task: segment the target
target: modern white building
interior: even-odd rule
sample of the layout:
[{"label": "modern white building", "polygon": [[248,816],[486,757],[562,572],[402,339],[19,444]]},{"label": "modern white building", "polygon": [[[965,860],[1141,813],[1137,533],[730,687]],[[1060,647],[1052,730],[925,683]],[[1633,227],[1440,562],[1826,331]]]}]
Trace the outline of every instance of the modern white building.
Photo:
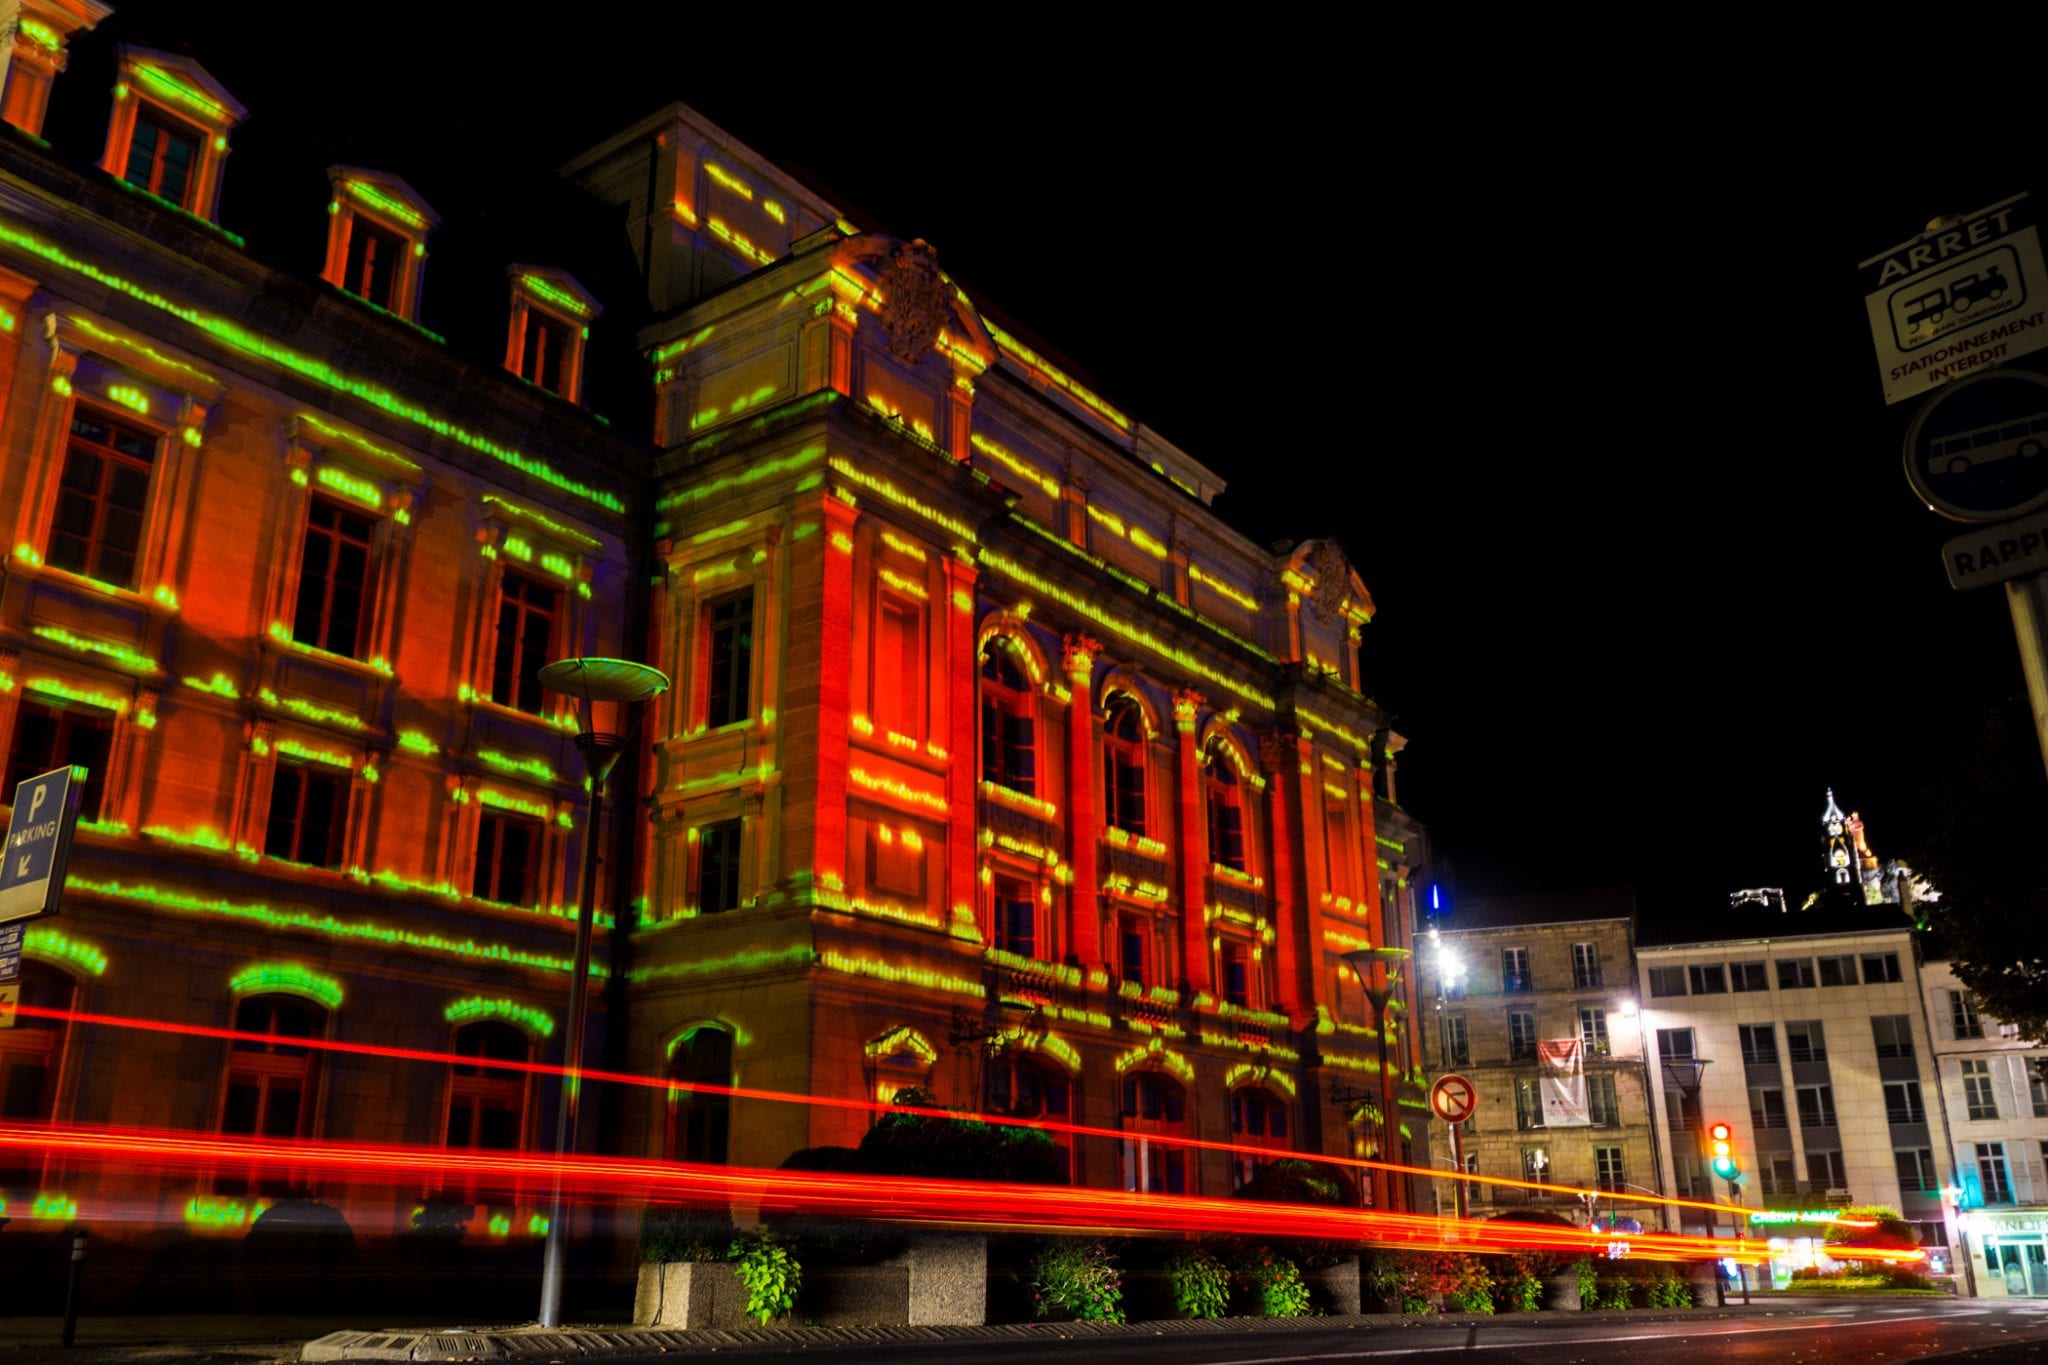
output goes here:
[{"label": "modern white building", "polygon": [[[1642,1025],[1651,1056],[1652,1109],[1662,1131],[1663,1186],[1681,1197],[1727,1203],[1731,1185],[1711,1175],[1704,1134],[1716,1122],[1730,1125],[1744,1181],[1735,1194],[1742,1218],[1683,1210],[1686,1230],[1768,1230],[1747,1211],[1814,1213],[1849,1204],[1893,1204],[1915,1225],[1936,1266],[1952,1264],[1953,1237],[1940,1192],[1956,1172],[1944,1134],[1914,928],[1895,908],[1862,910],[1785,913],[1733,910],[1719,917],[1712,935],[1643,925],[1637,946]],[[1810,1259],[1821,1228],[1813,1239],[1774,1237],[1773,1272],[1780,1279]]]},{"label": "modern white building", "polygon": [[1944,1126],[1939,1141],[1951,1151],[1962,1241],[1957,1252],[1968,1258],[1972,1292],[1985,1297],[2048,1297],[2048,1046],[2020,1038],[2017,1029],[1981,1012],[1946,960],[1929,959],[1920,966],[1927,1022],[1940,1081]]}]

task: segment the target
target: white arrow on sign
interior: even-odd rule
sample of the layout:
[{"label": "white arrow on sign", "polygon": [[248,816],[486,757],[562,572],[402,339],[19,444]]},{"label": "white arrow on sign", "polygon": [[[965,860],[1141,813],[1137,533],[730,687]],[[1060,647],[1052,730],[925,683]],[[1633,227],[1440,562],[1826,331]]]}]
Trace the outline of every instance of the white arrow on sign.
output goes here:
[{"label": "white arrow on sign", "polygon": [[1456,1124],[1468,1118],[1476,1107],[1476,1089],[1468,1078],[1455,1074],[1447,1074],[1436,1081],[1430,1090],[1429,1101],[1433,1113],[1444,1122]]}]

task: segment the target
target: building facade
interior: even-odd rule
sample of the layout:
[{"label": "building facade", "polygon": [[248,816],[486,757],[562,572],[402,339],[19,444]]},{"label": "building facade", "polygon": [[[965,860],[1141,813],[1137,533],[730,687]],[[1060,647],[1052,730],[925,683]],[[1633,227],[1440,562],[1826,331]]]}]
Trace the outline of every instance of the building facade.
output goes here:
[{"label": "building facade", "polygon": [[1982,1012],[1947,960],[1931,958],[1921,964],[1926,1019],[1939,1079],[1944,1121],[1937,1141],[1950,1151],[1955,1183],[1950,1188],[1959,1232],[1958,1256],[1971,1257],[1975,1293],[1985,1297],[2048,1297],[2048,1047],[2020,1038],[2017,1029]]},{"label": "building facade", "polygon": [[[1653,1109],[1664,1126],[1666,1186],[1681,1197],[1737,1204],[1745,1210],[1818,1211],[1853,1203],[1897,1206],[1935,1256],[1955,1245],[1940,1193],[1953,1172],[1942,1121],[1932,1039],[1921,1006],[1917,936],[1910,922],[1893,912],[1873,911],[1727,916],[1728,933],[1682,941],[1640,941],[1637,951],[1644,1034],[1651,1051],[1650,1077]],[[1728,1123],[1745,1182],[1736,1190],[1710,1173],[1704,1133],[1714,1123]],[[1742,1226],[1727,1218],[1684,1210],[1688,1230],[1714,1224],[1726,1235]],[[1781,1276],[1811,1252],[1782,1239]]]},{"label": "building facade", "polygon": [[[1634,1218],[1652,1230],[1662,1226],[1657,1207],[1638,1198],[1661,1193],[1634,982],[1633,897],[1625,888],[1469,902],[1433,923],[1419,946],[1416,973],[1428,1024],[1420,1024],[1425,1073],[1460,1073],[1475,1083],[1479,1104],[1460,1132],[1465,1168],[1471,1172],[1596,1191],[1594,1199],[1501,1185],[1467,1183],[1467,1203],[1473,1216],[1542,1209],[1581,1223]],[[1561,1084],[1583,1096],[1583,1116],[1572,1106],[1545,1114],[1542,1053],[1545,1043],[1572,1043],[1576,1048],[1551,1048],[1566,1076]],[[1439,1166],[1452,1166],[1447,1137],[1432,1143]]]},{"label": "building facade", "polygon": [[[1179,1136],[1278,1150],[1427,1157],[1415,1039],[1390,1023],[1390,1077],[1345,950],[1409,944],[1424,832],[1398,804],[1393,766],[1405,742],[1361,689],[1357,648],[1372,600],[1334,540],[1264,551],[1213,514],[1220,478],[1003,326],[917,243],[854,231],[832,206],[685,107],[666,109],[565,168],[575,191],[629,230],[588,247],[632,276],[604,299],[541,239],[508,244],[502,293],[428,331],[437,207],[396,168],[336,166],[305,212],[307,270],[270,266],[215,218],[242,105],[193,59],[123,46],[95,164],[42,141],[49,85],[107,10],[84,0],[24,0],[0,135],[0,504],[16,510],[0,588],[0,723],[8,781],[69,763],[90,774],[63,915],[30,928],[22,1027],[0,1033],[5,1118],[462,1147],[544,1146],[555,1087],[488,1062],[560,1060],[577,874],[594,835],[604,850],[593,1054],[649,1078],[747,1089],[749,1098],[657,1086],[607,1095],[587,1147],[749,1166],[860,1138],[867,1115],[798,1101],[926,1094],[940,1104],[1105,1129],[1065,1140],[1075,1181],[1175,1193],[1227,1194],[1263,1158],[1156,1142]],[[592,653],[648,659],[674,680],[613,780],[615,821],[591,831],[571,704],[538,686],[542,662]],[[160,1191],[165,1218],[241,1227],[282,1182],[226,1173]],[[646,422],[598,420],[579,403],[610,327],[637,359]],[[104,1194],[49,1157],[0,1174],[7,1199],[58,1217]],[[73,1009],[270,1036],[270,1043],[77,1025]],[[437,1050],[478,1060],[435,1066],[288,1045],[276,1037]],[[519,1200],[476,1208],[476,1229],[538,1226]],[[422,1191],[400,1191],[351,1220],[397,1226]],[[1405,1206],[1415,1193],[1380,1180],[1368,1197]]]}]

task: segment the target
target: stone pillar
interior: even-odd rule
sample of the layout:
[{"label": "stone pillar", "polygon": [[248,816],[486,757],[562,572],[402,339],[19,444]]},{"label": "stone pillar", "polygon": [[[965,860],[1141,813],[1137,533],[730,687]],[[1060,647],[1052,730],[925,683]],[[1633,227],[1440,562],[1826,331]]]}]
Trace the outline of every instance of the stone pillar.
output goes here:
[{"label": "stone pillar", "polygon": [[1174,693],[1173,707],[1178,739],[1179,854],[1179,894],[1182,916],[1183,980],[1194,991],[1207,991],[1211,984],[1211,959],[1205,914],[1209,864],[1197,740],[1198,715],[1206,699],[1190,689]]},{"label": "stone pillar", "polygon": [[1276,930],[1276,975],[1280,1009],[1299,1021],[1311,1012],[1317,998],[1318,945],[1310,941],[1302,810],[1298,777],[1302,743],[1292,731],[1274,730],[1262,737],[1261,758],[1268,784],[1268,826],[1271,831],[1270,865],[1267,888]]},{"label": "stone pillar", "polygon": [[1101,828],[1096,791],[1095,737],[1092,674],[1100,643],[1083,634],[1070,634],[1064,637],[1063,672],[1073,693],[1067,715],[1068,763],[1067,821],[1068,859],[1074,877],[1070,900],[1072,953],[1085,971],[1103,966],[1103,943],[1099,902],[1098,843]]},{"label": "stone pillar", "polygon": [[824,540],[817,663],[815,730],[816,758],[811,863],[816,883],[843,889],[846,866],[847,789],[850,748],[851,643],[853,639],[853,531],[858,512],[837,498],[828,496],[821,500]]},{"label": "stone pillar", "polygon": [[946,644],[940,684],[945,701],[942,720],[948,753],[947,797],[948,805],[945,887],[950,912],[957,920],[964,909],[967,923],[974,922],[977,899],[975,878],[977,839],[977,691],[978,665],[974,592],[978,571],[970,560],[952,556],[943,560],[948,601],[945,607]]}]

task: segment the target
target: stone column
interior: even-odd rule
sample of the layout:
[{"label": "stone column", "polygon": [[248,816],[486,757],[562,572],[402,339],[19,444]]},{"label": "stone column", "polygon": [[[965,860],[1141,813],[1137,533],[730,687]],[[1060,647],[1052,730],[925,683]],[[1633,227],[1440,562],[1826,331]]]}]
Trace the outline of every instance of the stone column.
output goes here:
[{"label": "stone column", "polygon": [[1067,827],[1068,859],[1074,877],[1071,895],[1071,939],[1074,955],[1084,970],[1103,966],[1103,946],[1099,902],[1098,842],[1101,834],[1096,789],[1095,734],[1092,675],[1100,644],[1084,634],[1070,634],[1064,637],[1063,670],[1072,694],[1067,717],[1068,757]]},{"label": "stone column", "polygon": [[1206,699],[1190,689],[1175,692],[1173,705],[1178,741],[1179,846],[1178,851],[1179,884],[1182,918],[1183,979],[1190,990],[1207,991],[1211,984],[1211,964],[1205,915],[1209,864],[1197,740],[1197,719]]}]

